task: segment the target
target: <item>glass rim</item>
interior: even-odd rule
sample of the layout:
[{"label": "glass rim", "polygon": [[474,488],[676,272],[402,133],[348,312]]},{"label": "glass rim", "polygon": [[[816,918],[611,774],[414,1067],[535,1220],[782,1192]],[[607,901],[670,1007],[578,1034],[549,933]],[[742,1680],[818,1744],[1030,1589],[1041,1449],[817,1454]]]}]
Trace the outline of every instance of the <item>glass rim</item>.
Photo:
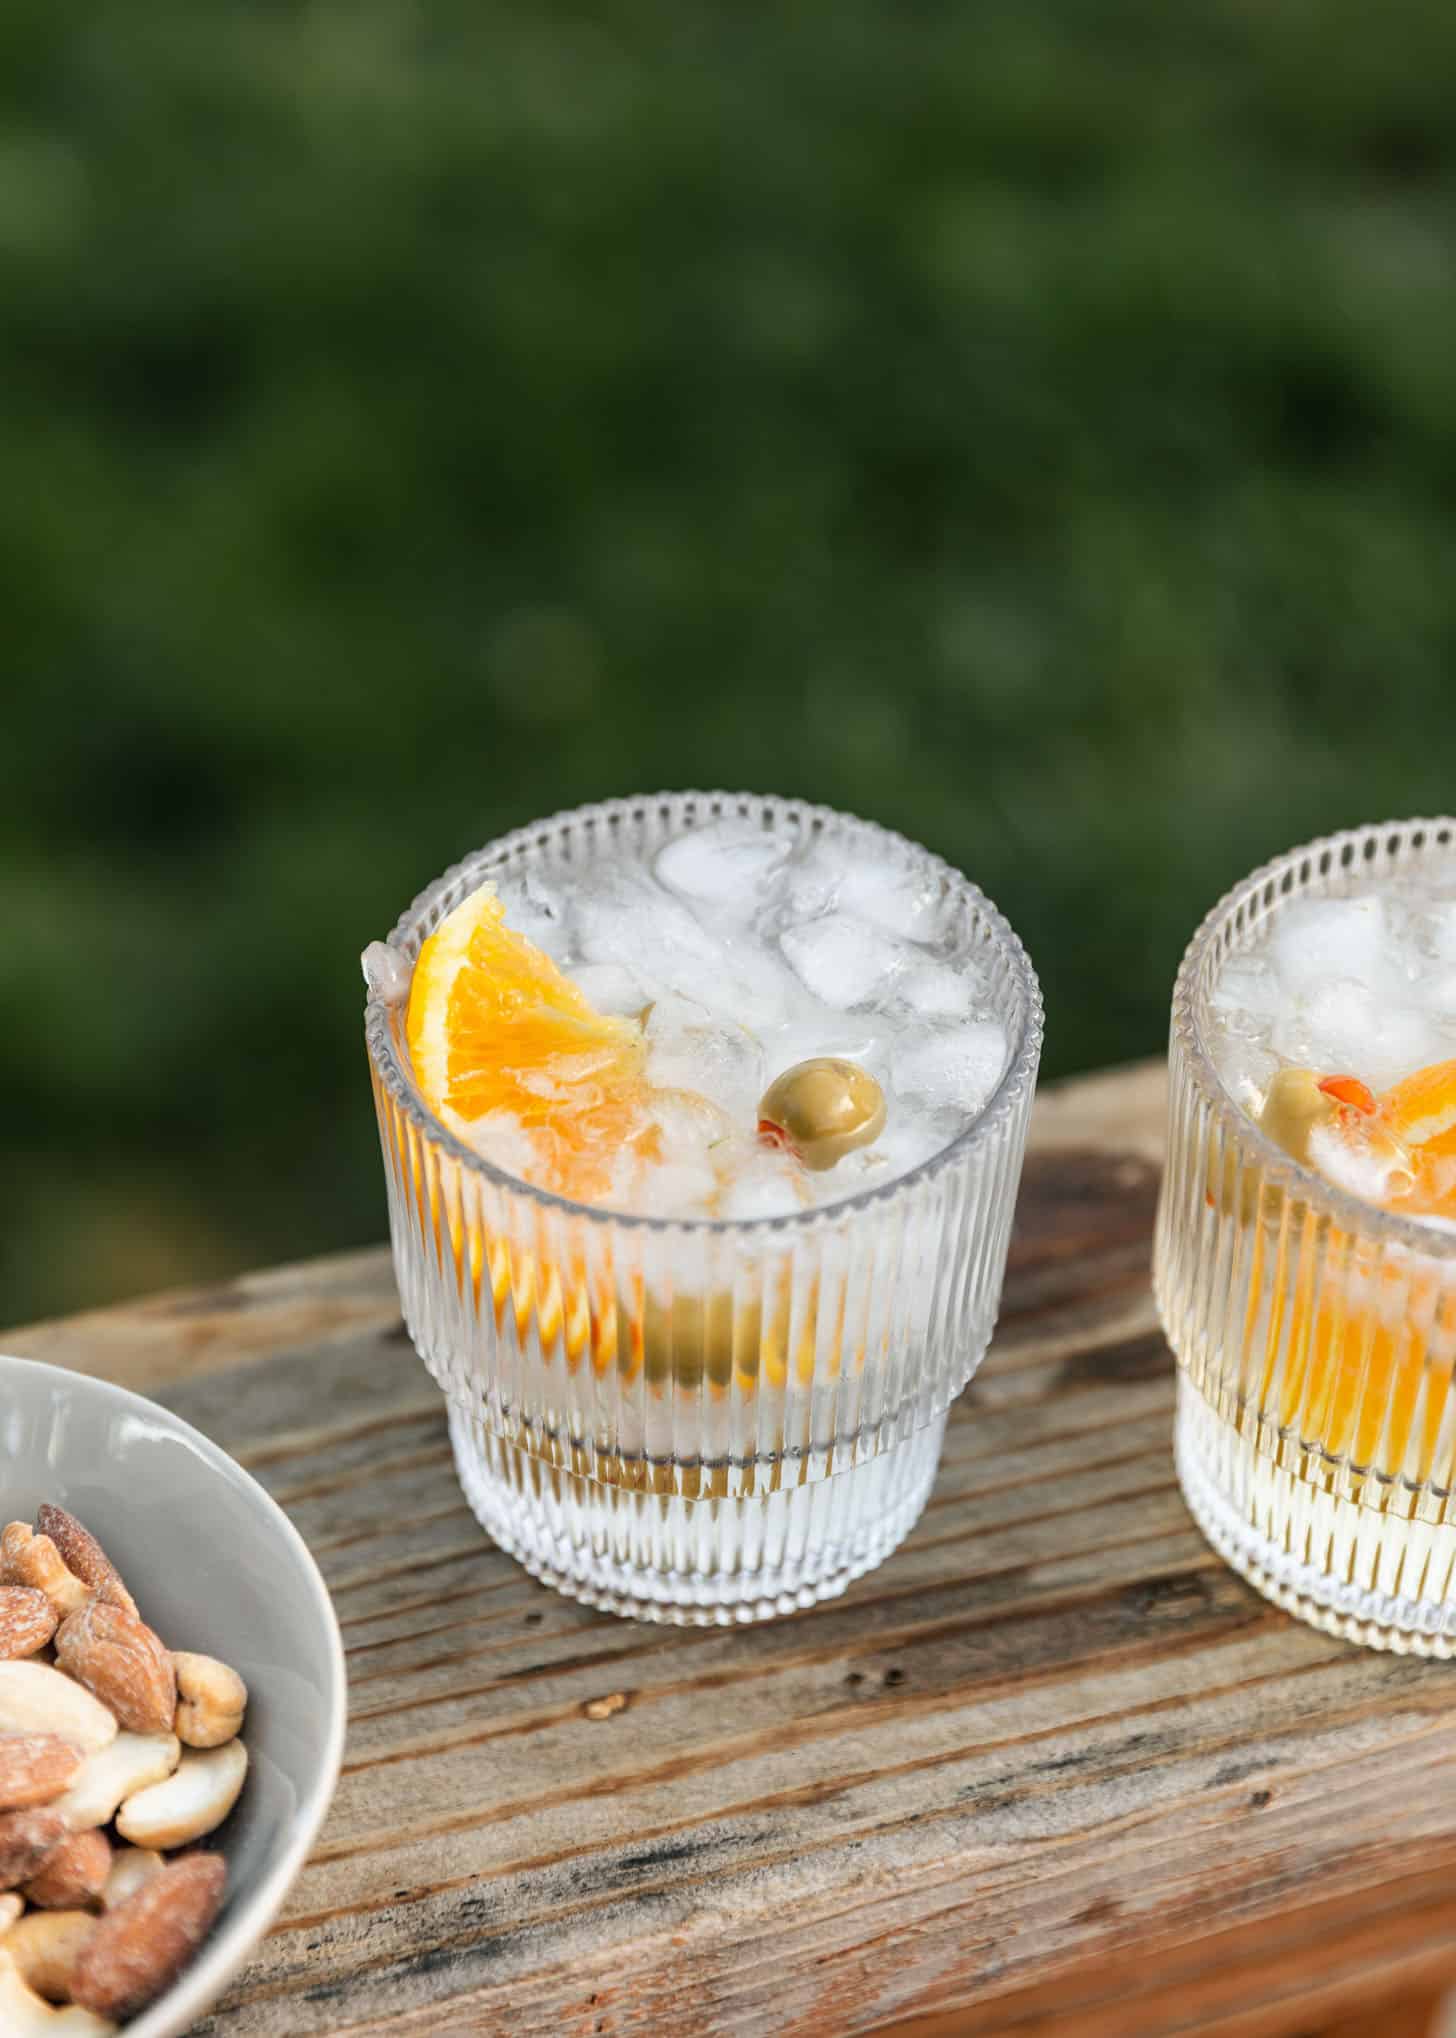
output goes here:
[{"label": "glass rim", "polygon": [[1286,1152],[1262,1130],[1225,1083],[1207,1047],[1200,1016],[1207,1000],[1199,997],[1198,978],[1215,939],[1243,904],[1274,886],[1271,899],[1307,890],[1310,896],[1328,895],[1307,883],[1308,876],[1374,870],[1383,850],[1389,856],[1408,846],[1423,851],[1428,841],[1456,853],[1456,817],[1428,817],[1364,824],[1312,839],[1269,860],[1226,891],[1199,923],[1185,951],[1174,985],[1171,1028],[1202,1098],[1236,1142],[1254,1151],[1264,1180],[1294,1194],[1351,1233],[1402,1246],[1428,1259],[1456,1262],[1456,1234],[1368,1202],[1334,1184]]},{"label": "glass rim", "polygon": [[518,850],[584,821],[628,817],[646,808],[702,806],[706,816],[769,811],[804,828],[846,822],[909,855],[949,884],[979,915],[989,948],[1004,962],[1019,995],[1019,1031],[999,1081],[980,1110],[950,1142],[913,1169],[867,1189],[799,1211],[755,1218],[681,1218],[656,1216],[576,1201],[509,1173],[474,1150],[428,1108],[390,1033],[391,1004],[371,985],[365,1008],[366,1043],[374,1069],[394,1102],[427,1142],[494,1187],[552,1212],[645,1233],[715,1235],[779,1233],[794,1237],[891,1203],[989,1143],[1034,1086],[1043,1034],[1043,1004],[1039,981],[1027,951],[1007,919],[978,885],[941,857],[893,829],[827,805],[772,794],[687,790],[618,797],[565,809],[496,837],[451,865],[417,895],[392,928],[384,943],[412,968],[419,949],[407,946],[440,896],[465,875],[483,878]]}]

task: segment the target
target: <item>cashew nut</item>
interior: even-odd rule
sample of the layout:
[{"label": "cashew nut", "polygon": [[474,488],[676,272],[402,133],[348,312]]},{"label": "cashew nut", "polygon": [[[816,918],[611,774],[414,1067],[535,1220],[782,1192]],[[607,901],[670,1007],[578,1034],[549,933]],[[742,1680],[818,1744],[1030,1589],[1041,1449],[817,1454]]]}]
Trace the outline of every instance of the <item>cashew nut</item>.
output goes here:
[{"label": "cashew nut", "polygon": [[75,1681],[49,1665],[30,1660],[0,1661],[0,1733],[46,1733],[72,1742],[91,1753],[105,1747],[117,1737],[117,1723],[111,1712]]},{"label": "cashew nut", "polygon": [[36,1535],[28,1524],[17,1521],[9,1524],[0,1535],[0,1582],[24,1585],[44,1592],[61,1619],[77,1610],[89,1595],[89,1588],[69,1570],[50,1536]]},{"label": "cashew nut", "polygon": [[25,1908],[24,1900],[18,1893],[8,1892],[0,1896],[0,1939],[21,1916]]},{"label": "cashew nut", "polygon": [[104,1910],[112,1910],[125,1902],[154,1875],[166,1866],[164,1856],[155,1850],[124,1847],[114,1853],[110,1872],[102,1894],[102,1902]]},{"label": "cashew nut", "polygon": [[248,1765],[247,1751],[242,1741],[235,1739],[212,1751],[184,1753],[174,1775],[128,1798],[117,1815],[116,1826],[124,1838],[139,1846],[166,1849],[177,1848],[214,1830],[230,1812],[242,1788]]},{"label": "cashew nut", "polygon": [[69,2001],[71,1975],[78,1955],[96,1927],[97,1919],[85,1910],[34,1911],[9,1930],[3,1943],[28,1987],[54,2004]]},{"label": "cashew nut", "polygon": [[122,1732],[106,1747],[91,1755],[76,1782],[54,1803],[74,1831],[107,1825],[122,1804],[134,1794],[163,1781],[177,1768],[181,1752],[180,1744],[173,1734],[140,1735]]},{"label": "cashew nut", "polygon": [[117,2028],[111,2021],[75,2006],[59,2009],[51,2008],[25,1981],[15,1961],[4,1945],[0,1943],[0,2029],[7,2038],[114,2038]]},{"label": "cashew nut", "polygon": [[208,1749],[225,1744],[240,1732],[248,1697],[244,1680],[227,1665],[205,1654],[173,1651],[172,1656],[179,1698],[174,1729],[181,1741],[193,1748]]}]

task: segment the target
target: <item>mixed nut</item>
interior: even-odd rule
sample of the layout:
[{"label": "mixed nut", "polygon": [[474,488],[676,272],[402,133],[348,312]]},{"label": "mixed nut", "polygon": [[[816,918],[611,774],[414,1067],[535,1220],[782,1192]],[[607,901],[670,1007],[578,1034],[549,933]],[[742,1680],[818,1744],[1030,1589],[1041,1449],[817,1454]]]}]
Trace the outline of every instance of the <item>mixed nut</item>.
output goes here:
[{"label": "mixed nut", "polygon": [[197,1951],[222,1906],[226,1870],[220,1854],[196,1851],[166,1857],[211,1833],[235,1806],[249,1759],[240,1735],[248,1691],[235,1671],[205,1654],[171,1652],[142,1618],[125,1584],[95,1538],[69,1512],[46,1504],[33,1525],[13,1521],[0,1535],[0,2032],[7,2038],[105,2038],[169,1987]]}]

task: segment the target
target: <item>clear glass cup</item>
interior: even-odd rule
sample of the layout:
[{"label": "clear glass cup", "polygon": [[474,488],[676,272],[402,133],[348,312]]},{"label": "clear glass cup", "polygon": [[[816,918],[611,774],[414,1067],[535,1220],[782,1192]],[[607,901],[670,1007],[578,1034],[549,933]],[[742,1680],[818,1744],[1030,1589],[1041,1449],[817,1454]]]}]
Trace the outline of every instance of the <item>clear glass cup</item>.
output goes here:
[{"label": "clear glass cup", "polygon": [[[617,801],[560,815],[490,843],[432,884],[402,917],[370,971],[366,1032],[385,1163],[394,1258],[405,1322],[422,1359],[446,1393],[457,1469],[468,1500],[488,1533],[539,1578],[589,1603],[643,1618],[697,1625],[761,1619],[815,1604],[880,1562],[914,1525],[934,1481],[949,1405],[977,1367],[995,1323],[1040,1048],[1041,1000],[1033,968],[1010,926],[977,888],[929,853],[880,828],[803,803],[742,795],[692,793]],[[452,1136],[422,1104],[403,1040],[408,976],[425,937],[484,878],[536,864],[560,881],[609,843],[648,855],[680,831],[740,815],[797,840],[831,830],[932,880],[954,920],[973,938],[989,1001],[1009,1036],[1009,1065],[982,1113],[950,1146],[911,1174],[840,1203],[779,1219],[679,1222],[619,1215],[567,1201],[504,1174]]]},{"label": "clear glass cup", "polygon": [[1445,1657],[1456,1653],[1456,1391],[1456,1237],[1358,1200],[1296,1162],[1264,1134],[1224,1086],[1207,1048],[1209,1000],[1224,958],[1249,946],[1292,901],[1340,891],[1350,876],[1408,878],[1441,865],[1447,882],[1456,882],[1456,821],[1426,820],[1359,828],[1297,848],[1246,878],[1215,907],[1191,941],[1177,979],[1172,1010],[1168,1151],[1155,1243],[1155,1289],[1164,1326],[1180,1366],[1174,1450],[1189,1508],[1218,1552],[1268,1597],[1324,1630],[1396,1652]]}]

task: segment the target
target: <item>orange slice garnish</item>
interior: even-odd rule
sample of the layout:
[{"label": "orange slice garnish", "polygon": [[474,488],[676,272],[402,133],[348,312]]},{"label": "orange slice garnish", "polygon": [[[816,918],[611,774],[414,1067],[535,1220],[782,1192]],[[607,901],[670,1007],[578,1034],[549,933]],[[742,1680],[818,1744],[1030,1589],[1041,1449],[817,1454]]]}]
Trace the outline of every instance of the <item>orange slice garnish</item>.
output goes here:
[{"label": "orange slice garnish", "polygon": [[1381,1115],[1393,1135],[1407,1145],[1422,1146],[1456,1129],[1456,1060],[1447,1060],[1418,1070],[1385,1092],[1380,1104]]},{"label": "orange slice garnish", "polygon": [[533,1155],[532,1179],[565,1195],[589,1202],[611,1188],[624,1150],[649,1146],[655,1137],[645,1109],[644,1050],[640,1028],[633,1021],[601,1015],[549,957],[504,923],[504,907],[488,883],[464,900],[425,941],[413,973],[406,1020],[407,1042],[420,1088],[428,1106],[457,1132],[495,1113],[507,1114],[524,1131]]}]

